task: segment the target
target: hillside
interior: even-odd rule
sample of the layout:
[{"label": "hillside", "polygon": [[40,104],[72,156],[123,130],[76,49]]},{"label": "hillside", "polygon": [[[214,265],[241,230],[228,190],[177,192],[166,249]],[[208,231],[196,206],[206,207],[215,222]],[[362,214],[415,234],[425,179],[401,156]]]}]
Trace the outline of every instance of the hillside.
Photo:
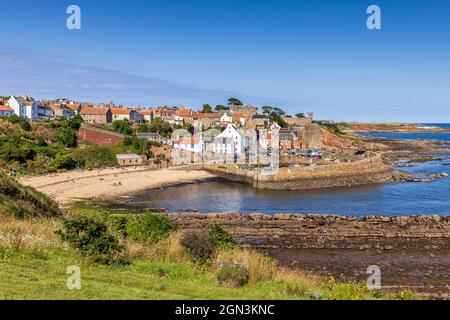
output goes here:
[{"label": "hillside", "polygon": [[11,178],[4,174],[0,173],[0,215],[11,215],[17,218],[42,217],[51,217],[60,216],[61,212],[55,202],[43,194],[30,187],[26,187],[20,184]]},{"label": "hillside", "polygon": [[0,172],[6,173],[13,176],[26,175],[40,175],[53,172],[58,172],[77,169],[93,169],[117,166],[116,153],[132,153],[147,154],[149,149],[145,142],[134,137],[130,137],[111,147],[105,147],[80,140],[78,132],[83,119],[75,117],[68,120],[51,120],[40,122],[30,122],[23,118],[12,117],[0,119]]}]

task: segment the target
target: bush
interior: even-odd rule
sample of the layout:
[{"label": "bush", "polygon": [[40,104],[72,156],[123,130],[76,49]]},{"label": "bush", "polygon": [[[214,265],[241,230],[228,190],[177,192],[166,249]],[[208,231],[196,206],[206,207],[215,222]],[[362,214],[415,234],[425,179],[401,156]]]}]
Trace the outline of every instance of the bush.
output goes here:
[{"label": "bush", "polygon": [[239,288],[245,285],[249,282],[249,274],[248,267],[244,264],[237,262],[225,262],[219,266],[217,273],[217,279],[220,284],[227,287],[235,288]]},{"label": "bush", "polygon": [[120,236],[125,238],[127,236],[127,232],[126,231],[128,219],[127,218],[122,216],[108,215],[106,219],[106,222],[113,232],[117,233]]},{"label": "bush", "polygon": [[216,223],[215,223],[208,225],[208,238],[209,240],[216,249],[231,249],[234,247],[235,243],[232,237],[228,232],[224,230],[222,226]]},{"label": "bush", "polygon": [[113,122],[112,128],[114,131],[124,135],[131,135],[133,134],[133,130],[129,122],[127,121],[121,120],[117,120]]},{"label": "bush", "polygon": [[201,264],[206,264],[210,262],[215,252],[213,244],[210,241],[207,234],[200,232],[188,232],[183,234],[180,240],[180,243],[184,249],[188,252],[192,260]]},{"label": "bush", "polygon": [[59,128],[56,134],[56,140],[67,148],[72,148],[76,146],[77,144],[77,135],[76,131],[67,125],[63,125],[60,129]]},{"label": "bush", "polygon": [[70,154],[57,154],[53,160],[51,168],[54,171],[62,169],[67,170],[72,170],[76,168],[77,167],[77,163],[72,157]]},{"label": "bush", "polygon": [[74,130],[79,130],[83,122],[83,118],[79,115],[76,115],[72,117],[67,121],[68,126],[72,128]]},{"label": "bush", "polygon": [[8,121],[13,124],[18,124],[20,128],[26,131],[30,131],[31,129],[32,128],[30,123],[26,118],[17,116],[18,115],[14,115],[12,116],[7,118]]},{"label": "bush", "polygon": [[73,159],[77,162],[79,166],[84,166],[88,169],[91,169],[107,167],[113,167],[117,166],[117,161],[116,157],[114,153],[110,148],[94,146],[88,146],[82,149],[76,150],[73,153]]},{"label": "bush", "polygon": [[173,232],[177,230],[177,225],[172,221],[166,215],[156,214],[147,213],[147,214],[136,216],[129,219],[126,225],[126,234],[128,239],[139,242],[148,243],[154,243],[166,238]]},{"label": "bush", "polygon": [[101,260],[108,258],[117,253],[122,252],[123,248],[118,242],[117,238],[110,234],[107,228],[106,224],[94,218],[83,216],[63,220],[64,231],[60,230],[56,231],[63,242],[67,242],[71,247],[80,251],[83,256],[95,257]]}]

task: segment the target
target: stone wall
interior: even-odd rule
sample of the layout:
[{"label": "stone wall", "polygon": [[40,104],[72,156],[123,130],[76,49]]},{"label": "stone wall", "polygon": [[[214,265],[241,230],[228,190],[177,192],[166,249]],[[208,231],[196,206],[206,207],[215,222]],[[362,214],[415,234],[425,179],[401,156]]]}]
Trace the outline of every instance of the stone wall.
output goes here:
[{"label": "stone wall", "polygon": [[106,130],[88,126],[83,124],[79,131],[80,139],[89,142],[105,146],[110,146],[118,143],[123,141],[124,137],[123,135]]},{"label": "stone wall", "polygon": [[258,189],[313,189],[331,187],[351,186],[374,183],[380,183],[392,180],[393,171],[384,163],[381,155],[375,154],[370,157],[357,161],[352,162],[335,164],[292,168],[280,168],[276,174],[268,175],[262,174],[256,171],[241,169],[233,165],[224,166],[212,165],[204,165],[205,170],[209,171],[223,178],[233,181],[243,182],[249,184]]},{"label": "stone wall", "polygon": [[352,249],[360,250],[371,249],[389,250],[394,249],[449,249],[450,237],[450,217],[428,216],[394,217],[366,217],[362,218],[328,215],[311,215],[289,214],[268,215],[262,214],[207,214],[182,213],[168,215],[185,231],[192,231],[205,230],[210,223],[218,223],[231,233],[236,241],[245,247],[264,249]]}]

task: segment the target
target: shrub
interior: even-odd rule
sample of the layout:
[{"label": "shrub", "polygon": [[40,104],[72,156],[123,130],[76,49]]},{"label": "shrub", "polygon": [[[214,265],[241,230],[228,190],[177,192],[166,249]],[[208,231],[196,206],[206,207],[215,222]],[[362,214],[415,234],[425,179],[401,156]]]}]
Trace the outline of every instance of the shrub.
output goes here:
[{"label": "shrub", "polygon": [[53,160],[51,168],[54,171],[62,169],[68,170],[72,170],[76,168],[77,167],[77,163],[72,157],[70,154],[57,154]]},{"label": "shrub", "polygon": [[76,115],[72,117],[67,121],[68,126],[72,128],[74,130],[79,130],[83,122],[83,118],[79,115]]},{"label": "shrub", "polygon": [[224,230],[222,226],[216,223],[215,223],[208,225],[208,238],[209,240],[213,245],[216,249],[231,249],[234,247],[235,243],[232,237],[228,232]]},{"label": "shrub", "polygon": [[210,241],[207,234],[202,232],[185,232],[180,239],[180,243],[184,249],[188,252],[192,260],[201,264],[206,264],[210,262],[215,252],[213,244]]},{"label": "shrub", "polygon": [[95,257],[103,261],[103,259],[113,256],[114,254],[122,252],[123,248],[118,242],[117,238],[110,234],[105,224],[99,220],[94,218],[82,216],[72,218],[63,220],[64,231],[60,230],[56,231],[63,242],[67,242],[71,247],[80,251],[83,256]]},{"label": "shrub", "polygon": [[244,264],[237,262],[225,262],[219,266],[217,273],[217,279],[221,285],[234,288],[239,288],[245,285],[249,282],[249,274],[248,267]]},{"label": "shrub", "polygon": [[133,134],[133,130],[129,122],[127,121],[121,120],[117,120],[113,122],[112,129],[116,132],[121,133],[119,134],[129,135]]},{"label": "shrub", "polygon": [[147,243],[154,243],[166,238],[173,232],[177,230],[177,225],[172,221],[166,215],[156,214],[147,213],[147,214],[136,216],[129,219],[126,225],[126,234],[129,239],[135,241]]},{"label": "shrub", "polygon": [[31,125],[29,121],[26,118],[17,116],[18,115],[13,115],[13,116],[6,118],[10,123],[14,124],[18,124],[20,128],[26,131],[30,131],[31,129]]},{"label": "shrub", "polygon": [[67,148],[72,148],[76,146],[77,144],[77,135],[76,131],[67,125],[63,125],[60,129],[59,128],[56,134],[56,140]]},{"label": "shrub", "polygon": [[88,169],[92,169],[106,167],[113,167],[117,166],[117,161],[116,157],[114,153],[110,148],[94,146],[88,146],[84,148],[73,151],[73,159],[77,162],[79,166],[84,166]]},{"label": "shrub", "polygon": [[128,219],[127,218],[122,216],[108,215],[106,219],[106,222],[108,225],[112,230],[112,231],[125,238],[127,234],[126,230],[127,226]]}]

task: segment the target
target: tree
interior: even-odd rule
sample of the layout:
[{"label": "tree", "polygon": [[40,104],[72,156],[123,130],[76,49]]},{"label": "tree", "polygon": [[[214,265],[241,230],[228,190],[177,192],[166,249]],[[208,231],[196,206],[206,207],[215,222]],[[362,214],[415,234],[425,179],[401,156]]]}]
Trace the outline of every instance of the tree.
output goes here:
[{"label": "tree", "polygon": [[228,101],[228,105],[236,105],[240,106],[244,104],[238,99],[233,97],[231,98],[229,98]]},{"label": "tree", "polygon": [[129,122],[128,121],[120,120],[116,120],[115,122],[114,120],[112,127],[115,132],[126,135],[131,135],[133,132],[133,130]]},{"label": "tree", "polygon": [[211,113],[212,111],[212,107],[208,104],[204,104],[202,107],[201,113]]},{"label": "tree", "polygon": [[285,111],[284,111],[280,108],[279,107],[275,107],[274,109],[273,107],[273,112],[277,113],[278,114],[281,116],[285,115],[286,114]]},{"label": "tree", "polygon": [[215,108],[216,111],[226,110],[230,110],[228,109],[230,108],[223,105],[217,105]]},{"label": "tree", "polygon": [[75,130],[79,130],[83,122],[83,118],[79,115],[74,115],[76,116],[71,117],[67,122],[70,127]]},{"label": "tree", "polygon": [[276,122],[279,126],[283,128],[287,128],[288,126],[286,122],[285,122],[280,114],[276,112],[272,112],[269,116],[269,118],[272,122]]},{"label": "tree", "polygon": [[77,135],[76,131],[71,128],[71,127],[67,125],[63,125],[58,131],[56,135],[56,140],[67,148],[72,148],[76,146],[77,144]]},{"label": "tree", "polygon": [[304,113],[297,113],[295,116],[300,119],[302,118],[306,118],[305,117]]},{"label": "tree", "polygon": [[268,106],[263,106],[262,109],[264,113],[269,114],[272,112],[273,108],[274,107]]}]

